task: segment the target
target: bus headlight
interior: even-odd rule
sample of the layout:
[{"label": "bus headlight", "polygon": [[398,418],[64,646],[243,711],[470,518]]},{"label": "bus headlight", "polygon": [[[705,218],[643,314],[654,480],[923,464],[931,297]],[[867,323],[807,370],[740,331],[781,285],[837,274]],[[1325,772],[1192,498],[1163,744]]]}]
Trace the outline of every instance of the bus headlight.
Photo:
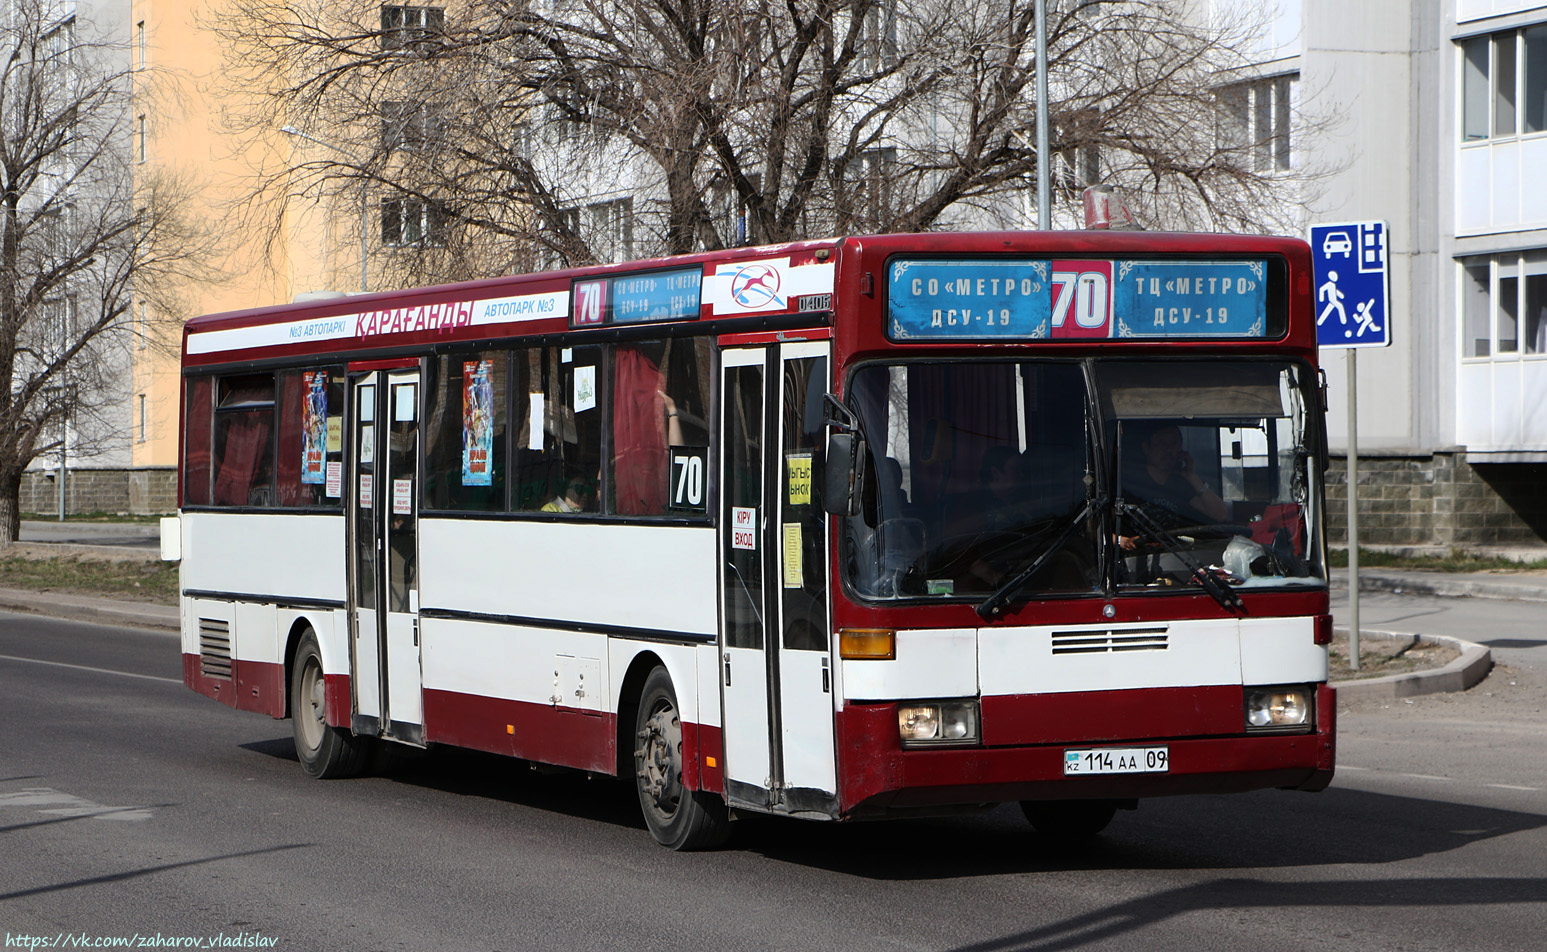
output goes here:
[{"label": "bus headlight", "polygon": [[1308,686],[1249,687],[1245,688],[1245,726],[1247,731],[1256,732],[1305,730],[1314,726],[1314,689]]},{"label": "bus headlight", "polygon": [[898,722],[901,741],[904,747],[965,746],[978,744],[978,705],[975,699],[905,703],[898,707]]}]

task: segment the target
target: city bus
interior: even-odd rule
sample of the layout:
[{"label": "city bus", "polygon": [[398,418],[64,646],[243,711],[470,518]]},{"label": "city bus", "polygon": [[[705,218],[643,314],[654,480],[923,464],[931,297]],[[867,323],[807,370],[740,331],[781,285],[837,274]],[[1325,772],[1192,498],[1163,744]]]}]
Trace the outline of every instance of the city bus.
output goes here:
[{"label": "city bus", "polygon": [[631,782],[650,834],[672,849],[714,848],[751,813],[834,820],[954,814],[1016,801],[1039,833],[1072,841],[1092,835],[1144,798],[1273,788],[1322,790],[1335,769],[1323,483],[1327,462],[1308,246],[1289,238],[1090,231],[896,235],[810,241],[322,300],[195,318],[183,333],[179,544],[184,682],[236,709],[291,719],[300,766],[319,779],[361,774],[389,745],[463,747]]}]

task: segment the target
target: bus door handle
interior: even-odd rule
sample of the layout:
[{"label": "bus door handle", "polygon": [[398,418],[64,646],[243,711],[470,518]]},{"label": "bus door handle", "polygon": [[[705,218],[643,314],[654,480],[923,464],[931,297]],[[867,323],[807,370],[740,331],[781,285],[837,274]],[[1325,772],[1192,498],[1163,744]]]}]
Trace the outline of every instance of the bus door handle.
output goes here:
[{"label": "bus door handle", "polygon": [[731,675],[730,656],[727,651],[723,656],[724,676],[724,685],[727,687],[731,686]]}]

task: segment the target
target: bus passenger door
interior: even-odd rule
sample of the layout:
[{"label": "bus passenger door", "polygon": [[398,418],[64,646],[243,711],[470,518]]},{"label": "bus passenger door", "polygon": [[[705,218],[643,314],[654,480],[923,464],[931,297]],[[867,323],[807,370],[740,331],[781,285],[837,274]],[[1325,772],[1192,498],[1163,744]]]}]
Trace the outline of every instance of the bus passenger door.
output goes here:
[{"label": "bus passenger door", "polygon": [[388,373],[384,447],[386,466],[378,504],[382,513],[385,586],[383,635],[387,720],[385,735],[412,743],[422,743],[422,677],[419,630],[418,549],[417,542],[418,408],[419,372],[414,371]]},{"label": "bus passenger door", "polygon": [[726,350],[722,355],[722,437],[720,493],[721,609],[720,670],[723,752],[727,796],[732,800],[767,808],[773,804],[772,735],[768,684],[770,676],[765,599],[767,559],[764,444],[767,430],[765,387],[767,349]]},{"label": "bus passenger door", "polygon": [[817,448],[823,437],[822,398],[828,390],[828,344],[804,343],[725,352],[721,357],[724,375],[721,495],[722,607],[721,680],[726,793],[734,801],[784,812],[830,812],[836,798],[832,681],[827,614],[827,538],[815,467]]},{"label": "bus passenger door", "polygon": [[346,502],[349,519],[349,592],[352,713],[352,729],[357,735],[372,736],[381,733],[382,703],[379,624],[380,539],[375,502],[378,471],[376,444],[380,372],[349,377],[352,418],[349,459],[352,470],[347,479]]},{"label": "bus passenger door", "polygon": [[418,615],[417,481],[419,371],[372,372],[352,379],[355,404],[355,447],[352,498],[351,582],[354,725],[357,734],[378,734],[411,743],[422,742],[422,686]]},{"label": "bus passenger door", "polygon": [[828,537],[817,464],[825,438],[823,397],[830,390],[827,342],[782,344],[780,355],[780,400],[773,410],[777,417],[778,457],[771,469],[776,478],[771,499],[770,555],[777,564],[774,613],[777,620],[775,680],[769,687],[776,694],[782,808],[794,812],[830,812],[836,802],[836,763],[830,641],[828,617]]}]

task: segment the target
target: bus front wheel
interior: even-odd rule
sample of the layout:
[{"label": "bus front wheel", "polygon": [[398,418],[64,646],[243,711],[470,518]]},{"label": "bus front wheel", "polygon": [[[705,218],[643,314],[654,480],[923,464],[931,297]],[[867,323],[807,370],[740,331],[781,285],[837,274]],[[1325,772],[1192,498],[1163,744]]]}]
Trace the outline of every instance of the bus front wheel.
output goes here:
[{"label": "bus front wheel", "polygon": [[317,779],[332,779],[356,776],[362,772],[370,751],[369,739],[356,737],[348,731],[328,725],[325,719],[325,681],[319,646],[314,632],[308,630],[299,643],[292,666],[290,706],[295,749],[302,768],[310,776]]},{"label": "bus front wheel", "polygon": [[729,816],[723,800],[707,792],[686,790],[682,782],[683,755],[680,715],[670,677],[664,668],[657,667],[648,676],[643,687],[636,719],[634,759],[637,793],[646,824],[657,841],[670,849],[685,851],[711,849],[723,844],[729,835]]},{"label": "bus front wheel", "polygon": [[1048,840],[1065,845],[1075,844],[1092,838],[1105,829],[1114,817],[1119,803],[1111,800],[1058,800],[1054,801],[1022,801],[1020,805],[1025,816],[1039,834]]}]

